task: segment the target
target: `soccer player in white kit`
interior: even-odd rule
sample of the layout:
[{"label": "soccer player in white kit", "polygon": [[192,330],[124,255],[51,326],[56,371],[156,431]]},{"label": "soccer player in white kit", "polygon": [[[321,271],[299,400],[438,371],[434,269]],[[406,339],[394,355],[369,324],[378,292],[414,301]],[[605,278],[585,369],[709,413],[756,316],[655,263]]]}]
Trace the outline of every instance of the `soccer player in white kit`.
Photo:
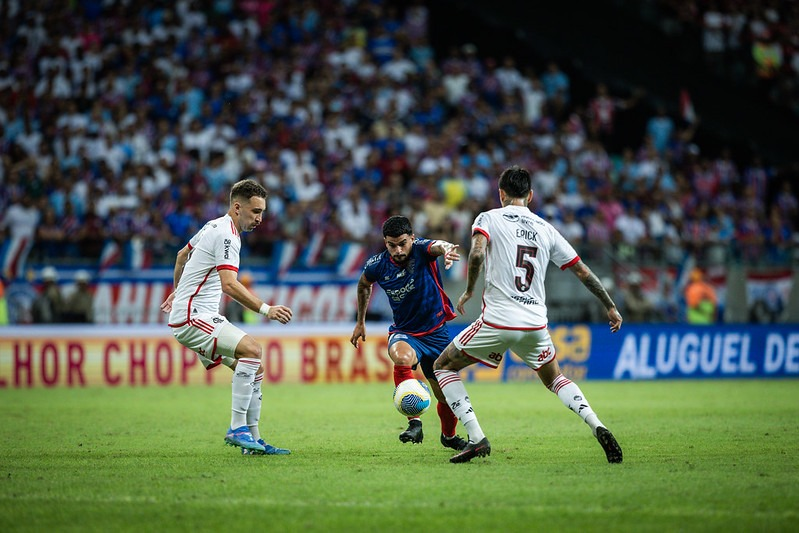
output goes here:
[{"label": "soccer player in white kit", "polygon": [[454,338],[434,363],[436,378],[450,406],[468,432],[469,442],[465,448],[449,460],[454,463],[468,462],[475,457],[489,455],[492,447],[480,426],[458,371],[478,362],[497,369],[507,349],[511,350],[535,371],[545,386],[559,397],[566,406],[580,416],[589,426],[605,452],[609,463],[622,463],[622,450],[611,432],[602,424],[577,385],[562,375],[556,357],[556,351],[548,331],[544,281],[548,264],[552,262],[563,270],[570,269],[580,280],[605,306],[612,332],[618,332],[622,323],[622,318],[609,294],[595,274],[584,264],[571,245],[549,223],[533,213],[527,207],[533,196],[529,171],[514,165],[503,172],[499,179],[499,195],[502,207],[478,214],[473,224],[471,247],[468,259],[467,287],[457,303],[457,310],[464,315],[464,304],[471,298],[482,267],[485,262],[485,281],[482,315]]},{"label": "soccer player in white kit", "polygon": [[244,454],[286,455],[289,450],[272,446],[261,438],[258,426],[262,403],[261,387],[264,369],[261,363],[262,350],[259,344],[219,313],[220,300],[223,292],[246,307],[284,324],[292,318],[292,309],[282,305],[269,306],[248,290],[237,278],[239,267],[241,243],[240,233],[254,230],[260,223],[266,207],[267,191],[255,181],[250,179],[236,182],[231,189],[229,210],[225,216],[210,221],[203,226],[178,253],[174,273],[174,290],[161,306],[162,311],[169,313],[169,324],[175,337],[181,344],[194,351],[207,370],[222,363],[233,369],[231,425],[224,439],[227,444],[241,448]]}]

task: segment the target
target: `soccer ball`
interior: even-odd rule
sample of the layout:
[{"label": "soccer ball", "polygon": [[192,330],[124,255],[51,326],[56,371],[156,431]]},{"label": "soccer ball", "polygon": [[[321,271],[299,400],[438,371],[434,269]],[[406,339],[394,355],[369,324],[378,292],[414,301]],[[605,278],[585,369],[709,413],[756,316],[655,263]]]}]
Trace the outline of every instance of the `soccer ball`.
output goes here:
[{"label": "soccer ball", "polygon": [[407,417],[414,417],[419,416],[428,410],[431,404],[431,395],[427,384],[417,379],[407,379],[399,384],[394,390],[393,399],[394,405],[400,414]]}]

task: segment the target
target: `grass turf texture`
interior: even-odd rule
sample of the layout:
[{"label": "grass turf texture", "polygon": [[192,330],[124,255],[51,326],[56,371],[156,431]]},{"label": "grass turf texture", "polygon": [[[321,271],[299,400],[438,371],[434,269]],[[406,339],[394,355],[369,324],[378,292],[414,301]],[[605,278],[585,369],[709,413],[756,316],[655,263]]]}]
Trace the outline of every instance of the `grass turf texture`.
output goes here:
[{"label": "grass turf texture", "polygon": [[407,425],[391,404],[392,385],[265,385],[261,427],[268,442],[293,449],[290,456],[241,456],[239,450],[222,445],[229,418],[229,387],[0,390],[0,531],[416,531],[752,531],[795,531],[799,490],[799,400],[799,381],[584,382],[580,385],[602,420],[613,430],[624,450],[624,464],[609,465],[587,426],[538,383],[468,384],[474,407],[492,444],[492,456],[456,466],[447,461],[453,452],[438,444],[439,427],[434,408],[424,416],[426,440],[422,445],[401,444],[396,436]]}]

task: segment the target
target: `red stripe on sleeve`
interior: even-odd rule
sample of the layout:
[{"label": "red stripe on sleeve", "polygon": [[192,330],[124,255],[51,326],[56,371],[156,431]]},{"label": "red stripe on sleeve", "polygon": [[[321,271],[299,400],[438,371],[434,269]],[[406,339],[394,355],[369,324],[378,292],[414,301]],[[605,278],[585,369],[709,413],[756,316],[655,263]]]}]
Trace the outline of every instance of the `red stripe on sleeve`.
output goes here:
[{"label": "red stripe on sleeve", "polygon": [[572,266],[577,263],[580,259],[579,255],[577,256],[567,263],[560,267],[561,270],[564,270]]}]

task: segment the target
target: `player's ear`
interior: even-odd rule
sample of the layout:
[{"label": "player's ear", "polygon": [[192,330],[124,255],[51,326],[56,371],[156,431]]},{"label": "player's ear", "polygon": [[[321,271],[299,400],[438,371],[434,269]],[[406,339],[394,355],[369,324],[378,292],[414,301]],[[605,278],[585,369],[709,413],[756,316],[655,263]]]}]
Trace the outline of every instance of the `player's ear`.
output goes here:
[{"label": "player's ear", "polygon": [[528,194],[527,199],[527,204],[529,204],[532,200],[534,195],[534,191],[531,189]]}]

